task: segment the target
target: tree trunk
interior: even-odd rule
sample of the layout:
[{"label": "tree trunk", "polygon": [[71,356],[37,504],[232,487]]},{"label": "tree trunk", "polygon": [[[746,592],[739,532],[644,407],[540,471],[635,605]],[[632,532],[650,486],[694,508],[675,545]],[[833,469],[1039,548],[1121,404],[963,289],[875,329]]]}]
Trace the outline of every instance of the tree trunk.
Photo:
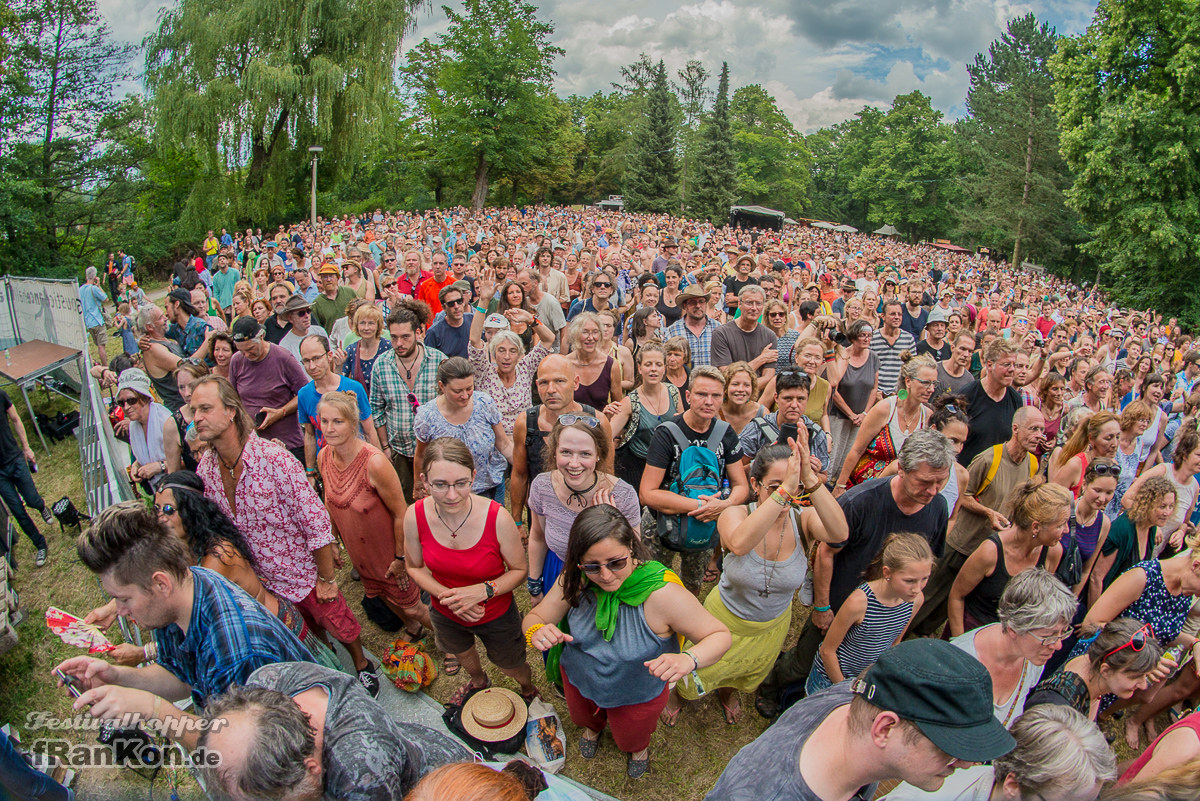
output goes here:
[{"label": "tree trunk", "polygon": [[477,158],[477,162],[475,174],[475,188],[472,197],[472,208],[477,211],[482,210],[486,201],[488,190],[488,178],[489,166],[484,154],[480,152]]},{"label": "tree trunk", "polygon": [[57,231],[54,216],[54,204],[51,175],[53,167],[53,157],[54,135],[57,118],[58,87],[60,75],[66,13],[65,9],[59,7],[54,42],[54,50],[50,65],[50,81],[45,104],[45,124],[41,157],[42,211],[45,243],[48,253],[55,254],[58,248]]},{"label": "tree trunk", "polygon": [[269,166],[269,162],[279,138],[284,131],[289,114],[289,109],[285,107],[281,110],[272,130],[269,141],[265,145],[260,135],[255,136],[252,147],[252,160],[247,174],[246,187],[248,191],[261,190],[265,183],[265,175]]},{"label": "tree trunk", "polygon": [[1029,109],[1029,126],[1027,136],[1027,143],[1023,191],[1020,211],[1018,216],[1012,260],[1012,267],[1019,269],[1021,265],[1021,248],[1024,229],[1025,214],[1027,210],[1031,186],[1033,146],[1033,118],[1034,114],[1032,98],[1030,98]]}]

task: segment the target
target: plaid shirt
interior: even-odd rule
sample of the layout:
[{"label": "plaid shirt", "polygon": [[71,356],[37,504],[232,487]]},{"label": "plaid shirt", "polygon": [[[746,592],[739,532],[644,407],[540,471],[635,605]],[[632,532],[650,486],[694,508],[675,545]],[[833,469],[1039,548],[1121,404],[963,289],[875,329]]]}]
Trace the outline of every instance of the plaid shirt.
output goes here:
[{"label": "plaid shirt", "polygon": [[712,332],[718,327],[718,323],[711,318],[707,318],[704,330],[698,337],[687,327],[686,318],[682,318],[666,329],[664,340],[677,336],[682,336],[686,338],[690,346],[693,366],[711,365],[711,344]]},{"label": "plaid shirt", "polygon": [[234,684],[244,685],[252,673],[260,667],[278,662],[312,662],[312,656],[285,624],[240,588],[214,571],[198,567],[189,567],[193,580],[193,606],[187,634],[175,622],[155,631],[159,664],[192,688],[192,697],[197,709],[202,709],[207,699],[222,693]]},{"label": "plaid shirt", "polygon": [[396,452],[408,457],[415,456],[416,440],[413,431],[415,409],[409,394],[415,396],[417,406],[431,401],[438,395],[437,378],[438,367],[447,357],[437,349],[423,346],[424,351],[419,371],[415,376],[411,390],[401,375],[394,349],[375,362],[372,372],[369,397],[375,426],[385,426],[387,434],[387,444]]}]

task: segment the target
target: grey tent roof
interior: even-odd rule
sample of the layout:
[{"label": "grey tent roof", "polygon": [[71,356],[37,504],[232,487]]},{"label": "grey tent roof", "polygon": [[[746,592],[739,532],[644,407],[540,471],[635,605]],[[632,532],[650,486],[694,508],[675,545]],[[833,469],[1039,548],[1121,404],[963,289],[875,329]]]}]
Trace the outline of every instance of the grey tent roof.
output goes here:
[{"label": "grey tent roof", "polygon": [[787,224],[794,225],[798,224],[797,221],[789,217],[785,217],[784,222]]},{"label": "grey tent roof", "polygon": [[732,214],[740,211],[756,215],[777,217],[782,219],[786,216],[784,212],[756,205],[746,205],[742,206],[734,206],[730,208],[730,213]]},{"label": "grey tent roof", "polygon": [[837,226],[832,229],[837,232],[853,233],[858,232],[858,229],[854,227],[847,224],[843,224]]},{"label": "grey tent roof", "polygon": [[832,230],[836,227],[833,223],[822,221],[812,222],[810,226],[814,227],[828,230]]},{"label": "grey tent roof", "polygon": [[890,224],[886,224],[872,233],[885,236],[895,236],[900,234],[900,231]]}]

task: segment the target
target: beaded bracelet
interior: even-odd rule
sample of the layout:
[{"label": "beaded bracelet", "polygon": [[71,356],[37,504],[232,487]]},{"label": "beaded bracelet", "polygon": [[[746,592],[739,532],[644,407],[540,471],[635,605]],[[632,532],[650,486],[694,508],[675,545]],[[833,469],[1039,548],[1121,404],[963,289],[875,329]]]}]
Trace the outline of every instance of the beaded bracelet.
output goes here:
[{"label": "beaded bracelet", "polygon": [[545,626],[545,624],[534,624],[525,631],[525,639],[529,647],[533,647],[532,640],[533,635],[539,630]]}]

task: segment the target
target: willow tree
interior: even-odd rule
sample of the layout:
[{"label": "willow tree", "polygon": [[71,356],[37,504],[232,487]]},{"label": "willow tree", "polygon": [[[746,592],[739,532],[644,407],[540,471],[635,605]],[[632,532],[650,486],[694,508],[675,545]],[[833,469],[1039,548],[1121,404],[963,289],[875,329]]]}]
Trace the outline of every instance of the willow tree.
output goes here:
[{"label": "willow tree", "polygon": [[409,28],[420,0],[182,0],[163,14],[158,31],[148,38],[146,80],[154,99],[159,145],[194,151],[206,170],[190,196],[185,224],[211,227],[214,214],[240,221],[261,219],[299,202],[311,145],[324,146],[323,175],[334,177],[340,165],[348,163],[366,139],[366,130],[388,102],[402,36]]}]

